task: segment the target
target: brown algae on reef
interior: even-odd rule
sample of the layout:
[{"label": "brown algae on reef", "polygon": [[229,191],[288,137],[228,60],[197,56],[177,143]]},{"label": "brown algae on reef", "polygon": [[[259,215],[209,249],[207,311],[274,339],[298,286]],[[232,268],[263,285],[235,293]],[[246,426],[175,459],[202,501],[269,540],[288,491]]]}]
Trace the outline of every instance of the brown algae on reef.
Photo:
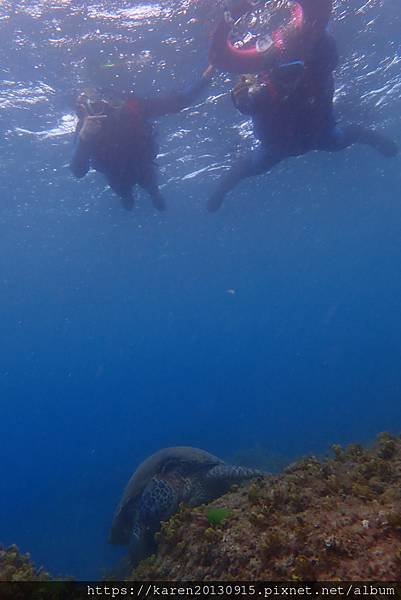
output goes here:
[{"label": "brown algae on reef", "polygon": [[0,582],[9,581],[45,581],[49,580],[49,575],[45,572],[41,570],[37,570],[31,560],[29,554],[23,555],[20,552],[17,546],[14,545],[6,549],[0,546]]}]

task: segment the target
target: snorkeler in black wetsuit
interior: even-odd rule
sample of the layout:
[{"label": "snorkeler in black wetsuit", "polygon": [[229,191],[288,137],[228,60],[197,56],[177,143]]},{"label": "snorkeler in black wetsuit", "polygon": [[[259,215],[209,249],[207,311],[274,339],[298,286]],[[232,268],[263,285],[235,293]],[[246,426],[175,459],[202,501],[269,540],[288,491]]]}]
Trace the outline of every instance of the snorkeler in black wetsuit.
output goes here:
[{"label": "snorkeler in black wetsuit", "polygon": [[209,82],[213,71],[210,67],[195,85],[185,91],[163,96],[155,96],[147,98],[138,98],[134,96],[118,106],[104,100],[92,100],[84,94],[78,98],[77,114],[79,119],[76,131],[76,143],[73,157],[70,166],[73,173],[78,179],[84,177],[91,167],[105,175],[110,186],[120,198],[125,209],[132,210],[134,203],[133,188],[137,183],[151,195],[154,207],[161,211],[165,209],[165,202],[158,185],[158,175],[155,160],[158,150],[150,119],[178,112],[191,104]]},{"label": "snorkeler in black wetsuit", "polygon": [[301,155],[313,150],[322,150],[332,152],[340,151],[355,143],[370,145],[386,157],[394,157],[398,152],[397,144],[377,131],[356,125],[342,126],[337,125],[333,113],[334,80],[333,71],[336,67],[338,58],[335,40],[326,30],[306,58],[276,65],[267,72],[256,76],[243,76],[232,92],[234,106],[243,113],[252,117],[255,134],[262,144],[249,155],[235,163],[221,181],[208,203],[208,210],[213,213],[220,208],[226,195],[230,191],[243,179],[265,173],[278,163],[288,157]]}]

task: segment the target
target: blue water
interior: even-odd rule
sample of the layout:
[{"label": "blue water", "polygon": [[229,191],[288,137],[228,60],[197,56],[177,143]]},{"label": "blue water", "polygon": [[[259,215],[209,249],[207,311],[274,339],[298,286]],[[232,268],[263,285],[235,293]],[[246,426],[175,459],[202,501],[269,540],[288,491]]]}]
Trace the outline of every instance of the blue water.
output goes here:
[{"label": "blue water", "polygon": [[[207,34],[205,3],[71,2],[48,3],[31,0],[0,5],[0,52],[1,201],[0,216],[1,399],[0,542],[15,543],[54,574],[92,579],[108,572],[124,553],[107,545],[107,535],[116,503],[129,476],[142,459],[165,445],[197,445],[228,460],[258,450],[289,461],[305,453],[325,454],[332,443],[369,442],[381,431],[401,431],[401,256],[400,159],[386,161],[367,148],[357,147],[336,155],[314,154],[285,162],[270,174],[239,186],[216,216],[205,213],[206,200],[231,157],[252,145],[249,126],[232,108],[229,100],[230,81],[220,76],[193,109],[159,121],[160,162],[168,213],[155,214],[146,195],[140,193],[134,214],[125,213],[98,174],[76,183],[68,171],[74,122],[71,97],[91,82],[114,87],[117,93],[134,82],[140,93],[172,89],[192,81],[206,65]],[[398,0],[349,0],[339,5],[332,28],[340,45],[341,65],[337,73],[338,112],[388,131],[401,143],[400,98],[401,27]]]}]

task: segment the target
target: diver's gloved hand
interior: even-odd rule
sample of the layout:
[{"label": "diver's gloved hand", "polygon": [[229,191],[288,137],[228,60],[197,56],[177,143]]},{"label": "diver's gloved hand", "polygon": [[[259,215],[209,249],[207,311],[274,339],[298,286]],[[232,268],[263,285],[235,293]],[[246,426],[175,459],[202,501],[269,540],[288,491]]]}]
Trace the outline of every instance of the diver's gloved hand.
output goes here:
[{"label": "diver's gloved hand", "polygon": [[202,75],[202,78],[208,81],[210,81],[215,73],[216,69],[214,65],[213,64],[209,64],[209,65]]},{"label": "diver's gloved hand", "polygon": [[231,95],[234,106],[238,109],[243,112],[247,112],[251,108],[252,98],[260,89],[262,87],[256,76],[252,75],[243,75],[232,91]]},{"label": "diver's gloved hand", "polygon": [[97,136],[101,129],[104,121],[107,117],[104,115],[100,115],[96,116],[89,116],[85,117],[84,121],[79,133],[79,137],[80,141],[86,143],[90,142]]}]

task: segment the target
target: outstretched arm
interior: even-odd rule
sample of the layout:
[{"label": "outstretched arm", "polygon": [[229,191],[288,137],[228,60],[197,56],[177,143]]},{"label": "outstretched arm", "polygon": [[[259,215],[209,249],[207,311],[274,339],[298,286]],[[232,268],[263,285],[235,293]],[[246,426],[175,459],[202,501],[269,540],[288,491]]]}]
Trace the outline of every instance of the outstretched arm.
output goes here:
[{"label": "outstretched arm", "polygon": [[78,123],[75,135],[76,135],[74,154],[70,163],[70,167],[75,177],[80,178],[84,177],[88,173],[90,166],[90,160],[93,148],[101,128],[102,121],[105,117],[101,115],[97,116],[88,116]]},{"label": "outstretched arm", "polygon": [[326,30],[316,43],[313,49],[313,55],[310,62],[312,67],[321,75],[330,74],[337,68],[339,59],[336,41],[334,37]]},{"label": "outstretched arm", "polygon": [[327,26],[331,17],[333,9],[333,0],[298,0],[303,10],[306,27],[312,27],[313,30],[323,31]]},{"label": "outstretched arm", "polygon": [[70,163],[70,168],[74,176],[79,179],[83,177],[88,173],[90,166],[90,161],[91,147],[87,144],[83,143],[78,136],[75,145],[75,147],[72,159]]},{"label": "outstretched arm", "polygon": [[208,86],[213,72],[213,68],[208,68],[197,82],[182,91],[175,92],[162,96],[152,96],[143,98],[141,102],[144,116],[150,118],[154,118],[179,112],[192,104],[204,89]]}]

